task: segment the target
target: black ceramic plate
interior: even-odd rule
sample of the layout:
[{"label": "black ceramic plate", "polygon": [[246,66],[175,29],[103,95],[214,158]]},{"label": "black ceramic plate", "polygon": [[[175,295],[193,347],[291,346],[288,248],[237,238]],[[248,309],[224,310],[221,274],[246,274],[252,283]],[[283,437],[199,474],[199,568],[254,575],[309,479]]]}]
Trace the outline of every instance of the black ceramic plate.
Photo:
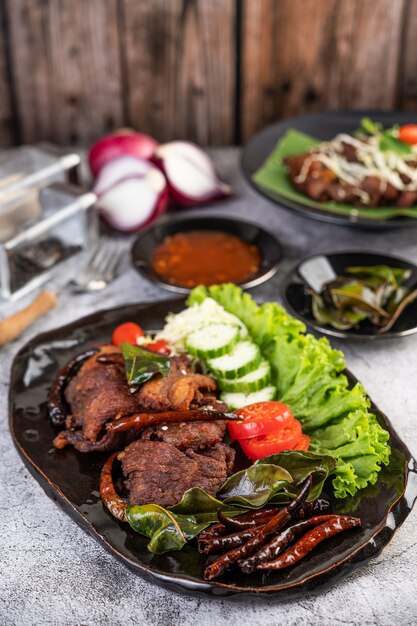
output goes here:
[{"label": "black ceramic plate", "polygon": [[257,246],[261,255],[261,265],[258,272],[248,280],[238,284],[243,288],[253,287],[264,282],[273,276],[277,271],[279,262],[282,256],[282,250],[276,238],[256,224],[238,219],[238,218],[205,214],[201,217],[195,217],[181,216],[160,221],[141,232],[134,243],[131,252],[133,265],[137,271],[151,281],[170,291],[183,294],[189,293],[191,289],[173,285],[165,282],[153,272],[151,265],[153,251],[166,237],[181,232],[187,232],[193,230],[213,230],[236,235],[248,243]]},{"label": "black ceramic plate", "polygon": [[333,214],[327,211],[299,204],[272,192],[267,191],[257,186],[252,180],[252,176],[261,166],[274,148],[277,142],[289,129],[294,129],[322,140],[329,140],[339,133],[350,133],[358,128],[363,117],[367,117],[388,127],[398,124],[416,123],[416,115],[400,112],[382,112],[365,110],[367,111],[329,111],[311,114],[293,118],[268,126],[253,137],[245,147],[242,155],[241,166],[244,174],[248,181],[258,192],[271,200],[280,207],[295,211],[307,217],[335,224],[361,228],[382,229],[417,226],[417,219],[402,217],[397,219],[379,220],[356,217],[352,220],[349,216]]},{"label": "black ceramic plate", "polygon": [[374,326],[368,321],[361,322],[357,329],[345,330],[338,330],[317,321],[312,314],[312,299],[308,292],[308,287],[305,281],[299,273],[300,266],[307,261],[319,257],[325,257],[333,268],[337,275],[343,274],[347,266],[356,266],[385,265],[411,270],[411,275],[404,285],[413,290],[417,287],[417,266],[401,259],[381,254],[374,254],[366,252],[341,252],[316,255],[303,260],[290,272],[283,285],[282,294],[287,306],[294,315],[306,323],[309,327],[327,335],[345,339],[380,339],[406,336],[417,332],[417,300],[408,306],[389,332],[378,334]]},{"label": "black ceramic plate", "polygon": [[15,444],[27,467],[46,492],[79,524],[91,534],[108,550],[134,571],[149,581],[182,593],[245,597],[266,599],[272,597],[283,600],[328,586],[382,550],[409,513],[417,494],[417,468],[416,463],[383,414],[373,405],[378,418],[391,435],[392,457],[390,466],[382,471],[378,483],[351,500],[331,501],[332,510],[345,513],[351,512],[363,519],[363,528],[337,536],[294,567],[284,571],[246,576],[233,571],[212,584],[202,580],[204,558],[199,555],[193,542],[179,551],[155,556],[146,549],[147,539],[136,533],[127,525],[117,521],[103,507],[98,494],[99,474],[106,455],[78,453],[72,449],[54,450],[51,443],[55,432],[47,419],[45,397],[57,370],[70,358],[93,344],[108,341],[115,326],[127,320],[138,320],[145,328],[159,328],[169,311],[178,312],[184,308],[184,299],[161,303],[133,305],[96,313],[62,328],[41,335],[29,342],[17,355],[12,368],[10,394],[10,428]]}]

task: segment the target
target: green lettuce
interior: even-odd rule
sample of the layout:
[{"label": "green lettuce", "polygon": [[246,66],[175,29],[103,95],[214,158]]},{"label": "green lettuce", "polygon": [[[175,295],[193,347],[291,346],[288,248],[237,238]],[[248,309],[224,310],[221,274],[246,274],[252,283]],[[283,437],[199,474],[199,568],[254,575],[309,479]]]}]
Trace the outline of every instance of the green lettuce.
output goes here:
[{"label": "green lettuce", "polygon": [[370,401],[360,383],[351,386],[344,372],[345,362],[342,352],[332,349],[326,338],[317,339],[306,332],[304,324],[292,317],[277,303],[256,304],[249,294],[232,284],[212,286],[208,288],[200,286],[193,290],[188,300],[189,305],[201,302],[209,296],[244,322],[254,340],[259,346],[263,354],[270,362],[279,400],[288,404],[311,438],[311,450],[318,454],[332,455],[337,461],[332,480],[335,496],[341,498],[354,495],[358,490],[375,483],[382,466],[388,464],[390,455],[389,434],[379,424],[376,417],[370,410]]},{"label": "green lettuce", "polygon": [[308,476],[312,475],[313,485],[307,500],[313,500],[319,497],[325,480],[334,469],[335,463],[332,456],[318,455],[311,452],[292,451],[264,458],[245,470],[240,471],[229,477],[220,489],[216,497],[210,495],[200,488],[193,488],[185,492],[180,502],[166,509],[156,504],[140,505],[128,505],[126,511],[127,520],[134,530],[150,538],[148,548],[151,552],[159,554],[173,550],[178,550],[212,523],[217,521],[217,513],[219,509],[229,516],[235,516],[251,509],[261,508],[267,503],[281,504],[291,501],[299,492],[302,484]]}]

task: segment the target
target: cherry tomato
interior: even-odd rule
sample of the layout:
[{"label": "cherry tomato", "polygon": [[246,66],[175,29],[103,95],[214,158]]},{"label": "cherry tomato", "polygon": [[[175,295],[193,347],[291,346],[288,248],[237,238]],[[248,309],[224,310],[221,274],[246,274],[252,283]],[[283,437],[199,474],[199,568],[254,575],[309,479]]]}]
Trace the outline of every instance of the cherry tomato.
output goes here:
[{"label": "cherry tomato", "polygon": [[399,132],[399,140],[411,145],[417,144],[417,124],[408,124],[400,127]]},{"label": "cherry tomato", "polygon": [[141,327],[135,323],[131,322],[126,322],[126,323],[119,325],[114,331],[112,335],[112,343],[119,347],[124,341],[130,344],[137,345],[137,340],[141,337],[145,335]]},{"label": "cherry tomato", "polygon": [[237,440],[250,438],[263,435],[267,435],[284,427],[294,418],[292,413],[289,407],[281,402],[273,401],[266,401],[248,405],[234,412],[243,418],[243,422],[228,422],[229,433],[232,438]]},{"label": "cherry tomato", "polygon": [[280,429],[266,435],[239,440],[239,442],[245,454],[253,461],[263,458],[270,455],[279,453],[285,450],[290,450],[300,441],[302,433],[300,421],[293,419],[287,425]]},{"label": "cherry tomato", "polygon": [[171,352],[168,341],[164,339],[160,339],[150,343],[145,346],[147,349],[157,353],[162,354],[168,356]]},{"label": "cherry tomato", "polygon": [[300,439],[299,442],[291,449],[296,450],[307,451],[310,443],[310,438],[307,434],[302,434]]}]

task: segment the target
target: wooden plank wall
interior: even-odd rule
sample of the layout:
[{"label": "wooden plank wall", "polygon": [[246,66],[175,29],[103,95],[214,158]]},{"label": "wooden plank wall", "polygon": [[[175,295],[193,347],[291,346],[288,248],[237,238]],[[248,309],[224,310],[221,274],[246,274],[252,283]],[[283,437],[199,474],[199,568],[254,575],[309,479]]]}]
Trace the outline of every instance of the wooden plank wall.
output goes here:
[{"label": "wooden plank wall", "polygon": [[161,141],[179,137],[210,145],[222,145],[245,141],[264,125],[285,117],[328,108],[373,108],[417,110],[417,0],[1,0],[0,5],[0,146],[47,140],[63,144],[87,144],[104,133],[122,126],[131,126],[154,135]]}]

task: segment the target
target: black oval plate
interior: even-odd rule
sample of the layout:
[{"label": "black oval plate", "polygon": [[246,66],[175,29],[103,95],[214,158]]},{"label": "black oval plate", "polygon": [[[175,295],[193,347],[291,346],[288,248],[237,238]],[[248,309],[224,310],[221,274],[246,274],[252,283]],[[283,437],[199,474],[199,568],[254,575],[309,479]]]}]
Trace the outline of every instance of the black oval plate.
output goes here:
[{"label": "black oval plate", "polygon": [[284,282],[282,289],[282,295],[288,309],[311,328],[327,335],[344,339],[372,339],[397,338],[417,333],[417,300],[408,306],[389,332],[378,334],[374,326],[368,321],[361,322],[357,328],[350,330],[339,330],[327,325],[322,324],[315,319],[312,313],[312,297],[307,293],[308,286],[298,271],[300,266],[307,261],[316,257],[326,257],[338,276],[343,274],[347,266],[355,266],[386,265],[411,270],[411,276],[404,285],[413,290],[417,287],[417,267],[406,260],[390,256],[365,252],[340,252],[318,254],[304,259],[294,267]]},{"label": "black oval plate", "polygon": [[261,255],[261,264],[257,273],[246,281],[238,284],[245,289],[261,284],[273,276],[277,271],[282,255],[282,249],[276,238],[256,224],[233,217],[212,215],[206,215],[197,217],[181,216],[163,219],[152,225],[139,234],[134,243],[131,252],[132,262],[135,269],[149,280],[172,292],[183,294],[190,294],[191,289],[170,284],[163,281],[152,269],[151,264],[153,251],[166,237],[181,232],[187,232],[193,230],[213,230],[231,234],[239,237],[248,243],[257,247]]},{"label": "black oval plate", "polygon": [[10,428],[14,442],[25,464],[49,496],[108,550],[135,572],[149,581],[175,591],[194,595],[229,596],[285,600],[328,586],[382,550],[409,513],[417,495],[417,465],[383,414],[373,405],[379,420],[390,431],[393,454],[389,468],[382,471],[377,484],[362,491],[361,495],[347,500],[331,501],[332,510],[345,513],[351,512],[361,516],[364,525],[360,530],[340,535],[332,539],[294,567],[284,571],[246,576],[234,570],[216,582],[209,583],[202,580],[203,560],[192,541],[180,551],[155,556],[146,549],[147,539],[136,533],[128,525],[117,521],[103,507],[99,497],[99,476],[106,454],[81,454],[72,449],[56,450],[52,447],[53,429],[47,418],[45,397],[57,370],[70,358],[93,344],[108,341],[115,326],[127,320],[138,320],[145,329],[161,327],[168,311],[178,312],[184,308],[184,299],[157,303],[126,306],[96,313],[59,329],[43,334],[32,340],[18,352],[12,367],[10,394]]},{"label": "black oval plate", "polygon": [[329,140],[339,133],[351,133],[360,126],[360,120],[364,117],[369,117],[373,120],[381,123],[386,127],[416,122],[416,115],[411,113],[397,112],[385,112],[369,110],[360,111],[328,111],[296,117],[268,126],[254,136],[245,147],[242,154],[241,167],[246,178],[257,192],[271,200],[280,207],[295,211],[307,217],[334,224],[354,227],[383,230],[402,227],[417,226],[417,219],[402,217],[397,219],[379,220],[356,217],[352,220],[349,216],[333,214],[327,211],[299,204],[272,192],[265,190],[254,183],[252,176],[261,166],[274,148],[277,142],[289,129],[295,129],[322,140]]}]

